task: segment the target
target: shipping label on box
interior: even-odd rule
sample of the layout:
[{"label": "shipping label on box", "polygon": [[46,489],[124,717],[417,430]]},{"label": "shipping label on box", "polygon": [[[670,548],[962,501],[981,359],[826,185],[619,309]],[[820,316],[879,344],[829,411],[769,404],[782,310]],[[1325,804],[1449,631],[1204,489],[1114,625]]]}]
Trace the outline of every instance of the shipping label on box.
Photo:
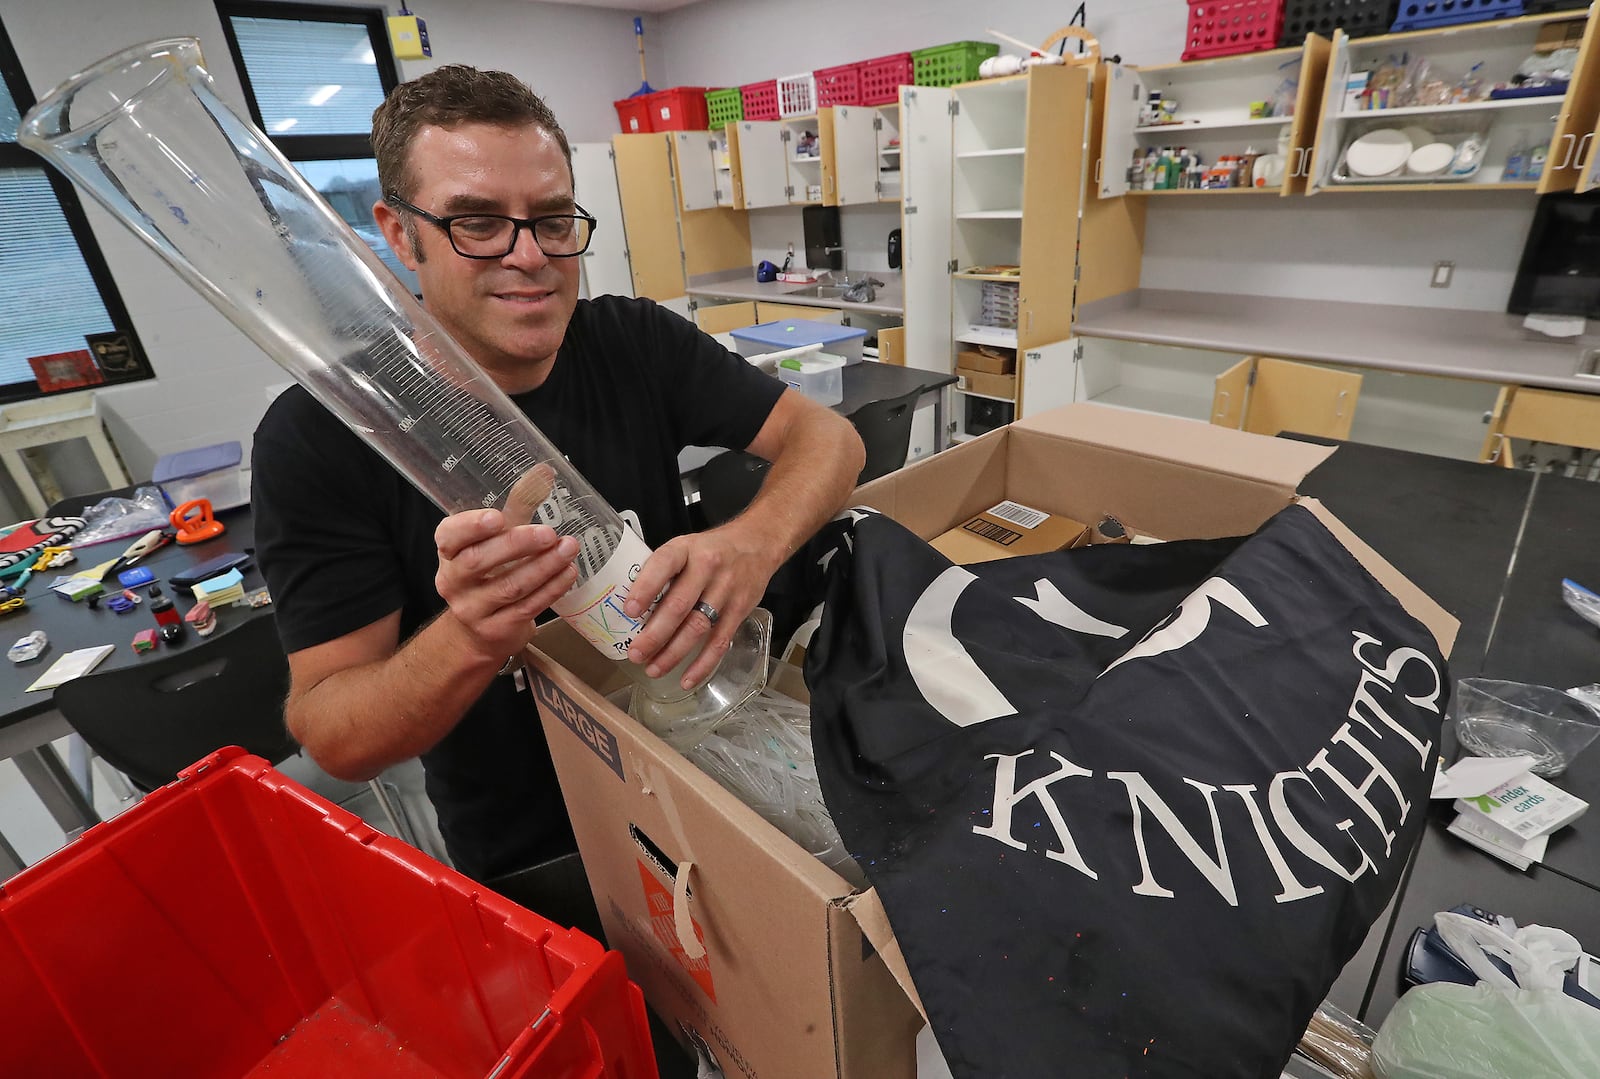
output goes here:
[{"label": "shipping label on box", "polygon": [[1006,500],[977,515],[930,541],[931,545],[957,564],[972,564],[1001,558],[1050,552],[1080,545],[1088,539],[1089,527],[1080,522]]}]

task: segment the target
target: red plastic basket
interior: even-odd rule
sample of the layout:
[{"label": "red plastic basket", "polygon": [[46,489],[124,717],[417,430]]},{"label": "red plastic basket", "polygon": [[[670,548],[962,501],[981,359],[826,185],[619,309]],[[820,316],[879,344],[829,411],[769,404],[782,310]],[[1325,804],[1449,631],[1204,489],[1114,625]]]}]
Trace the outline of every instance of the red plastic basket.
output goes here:
[{"label": "red plastic basket", "polygon": [[1282,28],[1284,0],[1188,0],[1189,14],[1186,47],[1181,57],[1185,61],[1232,55],[1275,48]]},{"label": "red plastic basket", "polygon": [[814,74],[817,97],[816,107],[839,106],[854,106],[862,104],[861,63],[852,63],[833,67],[815,70]]},{"label": "red plastic basket", "polygon": [[774,121],[779,119],[777,86],[776,79],[740,86],[744,110],[744,120]]},{"label": "red plastic basket", "polygon": [[708,108],[705,99],[706,87],[677,87],[646,95],[650,112],[651,130],[657,132],[685,130],[706,130],[709,124]]},{"label": "red plastic basket", "polygon": [[914,71],[912,58],[909,51],[864,61],[861,66],[862,104],[867,105],[889,104],[898,101],[898,86],[913,84]]},{"label": "red plastic basket", "polygon": [[403,1076],[421,1079],[531,1079],[535,1076],[656,1077],[642,995],[626,978],[621,957],[576,930],[563,929],[487,890],[281,776],[262,759],[231,746],[189,767],[173,782],[0,887],[0,1012],[6,1019],[5,1072],[9,1075]]},{"label": "red plastic basket", "polygon": [[617,112],[622,132],[626,134],[639,133],[650,133],[653,129],[650,122],[651,111],[649,105],[651,95],[643,95],[614,101],[614,106]]}]

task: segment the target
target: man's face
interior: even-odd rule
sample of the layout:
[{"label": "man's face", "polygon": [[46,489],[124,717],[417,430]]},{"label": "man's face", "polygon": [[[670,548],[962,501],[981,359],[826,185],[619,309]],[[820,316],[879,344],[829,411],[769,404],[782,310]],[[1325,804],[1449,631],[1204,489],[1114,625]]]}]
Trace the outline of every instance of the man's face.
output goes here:
[{"label": "man's face", "polygon": [[[510,393],[541,384],[561,343],[576,303],[579,271],[578,258],[549,258],[540,251],[530,229],[519,229],[515,250],[501,259],[467,259],[455,253],[443,228],[380,202],[373,213],[398,258],[417,273],[426,306],[458,343]],[[409,149],[410,173],[416,185],[407,202],[438,217],[466,213],[492,213],[524,218],[575,211],[571,173],[557,140],[535,125],[511,128],[474,123],[451,129],[428,126],[421,129]],[[408,218],[418,249],[405,234]]]}]

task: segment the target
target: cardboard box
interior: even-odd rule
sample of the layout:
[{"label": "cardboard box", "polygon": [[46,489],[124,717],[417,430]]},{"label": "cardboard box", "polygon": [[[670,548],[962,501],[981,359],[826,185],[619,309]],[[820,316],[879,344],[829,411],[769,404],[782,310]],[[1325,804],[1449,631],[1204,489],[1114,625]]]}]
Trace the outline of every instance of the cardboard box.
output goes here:
[{"label": "cardboard box", "polygon": [[1001,356],[992,356],[981,351],[963,349],[958,352],[956,367],[970,371],[991,374],[1015,374],[1015,355]]},{"label": "cardboard box", "polygon": [[[910,1079],[915,1073],[916,995],[875,891],[857,891],[605,699],[623,678],[614,665],[559,621],[542,627],[530,649],[534,694],[610,945],[624,952],[630,975],[669,1024],[687,1023],[711,1049],[729,1079]],[[1294,500],[1296,484],[1334,449],[1229,430],[1198,422],[1079,403],[1030,417],[859,487],[853,502],[876,507],[929,540],[1007,499],[1079,522],[1114,515],[1137,533],[1174,539],[1248,534]],[[1303,502],[1434,635],[1447,654],[1457,623],[1313,500]]]},{"label": "cardboard box", "polygon": [[958,378],[957,388],[964,391],[1011,400],[1015,398],[1016,376],[986,373],[958,366],[955,372]]},{"label": "cardboard box", "polygon": [[1088,541],[1090,526],[1057,514],[1051,514],[1009,501],[1003,501],[931,540],[929,544],[956,564],[967,565],[1008,557],[1049,552],[1078,546]]},{"label": "cardboard box", "polygon": [[1561,48],[1580,48],[1585,28],[1585,20],[1578,19],[1569,21],[1550,23],[1540,27],[1533,50],[1537,53],[1548,53]]}]

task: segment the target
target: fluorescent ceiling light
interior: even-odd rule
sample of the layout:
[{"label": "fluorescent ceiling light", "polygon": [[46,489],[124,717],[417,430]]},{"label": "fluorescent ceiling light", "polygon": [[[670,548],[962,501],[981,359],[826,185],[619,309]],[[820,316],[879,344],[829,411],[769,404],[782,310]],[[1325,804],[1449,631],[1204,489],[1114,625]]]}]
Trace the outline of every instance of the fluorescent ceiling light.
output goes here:
[{"label": "fluorescent ceiling light", "polygon": [[297,118],[290,117],[279,120],[272,125],[272,130],[276,133],[282,133],[287,131],[294,127],[298,122]]},{"label": "fluorescent ceiling light", "polygon": [[337,84],[329,84],[321,87],[310,96],[309,103],[314,106],[321,106],[342,90],[342,86]]}]

